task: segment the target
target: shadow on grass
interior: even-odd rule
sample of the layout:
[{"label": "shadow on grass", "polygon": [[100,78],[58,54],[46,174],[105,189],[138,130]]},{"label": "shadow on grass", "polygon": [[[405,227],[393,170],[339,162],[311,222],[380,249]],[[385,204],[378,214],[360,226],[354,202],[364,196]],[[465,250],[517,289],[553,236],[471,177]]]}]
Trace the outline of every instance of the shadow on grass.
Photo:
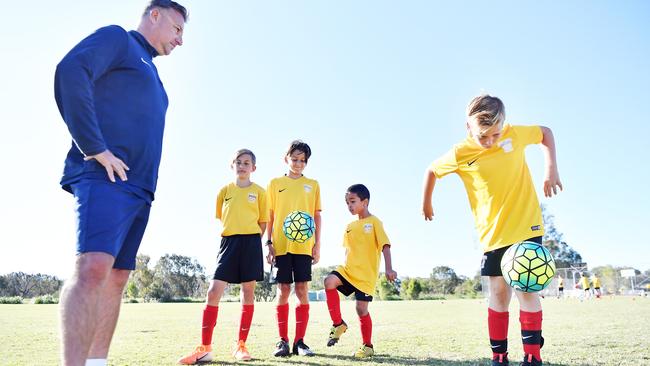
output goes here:
[{"label": "shadow on grass", "polygon": [[[358,360],[352,356],[317,355],[313,358],[301,357],[283,358],[275,359],[272,361],[257,359],[245,362],[214,361],[203,365],[240,365],[244,364],[257,365],[272,365],[285,364],[315,366],[321,366],[330,364],[327,359],[339,361],[336,364],[356,364],[361,365],[365,364],[370,365],[380,364],[387,365],[401,365],[408,366],[412,365],[455,366],[478,366],[491,365],[491,361],[488,357],[474,360],[458,361],[436,358],[419,358],[398,356],[376,355],[369,359]],[[563,364],[544,361],[544,366],[588,366],[587,364],[573,365]],[[511,360],[511,365],[519,365],[519,361]]]}]

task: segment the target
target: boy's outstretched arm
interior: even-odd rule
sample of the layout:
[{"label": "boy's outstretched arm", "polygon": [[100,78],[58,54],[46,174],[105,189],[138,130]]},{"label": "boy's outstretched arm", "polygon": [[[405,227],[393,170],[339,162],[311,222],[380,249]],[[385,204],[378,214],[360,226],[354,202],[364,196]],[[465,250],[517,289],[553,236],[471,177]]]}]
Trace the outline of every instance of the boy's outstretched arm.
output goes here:
[{"label": "boy's outstretched arm", "polygon": [[321,210],[317,210],[315,213],[314,218],[315,230],[314,235],[315,243],[312,249],[312,264],[318,264],[320,257],[320,244],[321,222]]},{"label": "boy's outstretched arm", "polygon": [[431,221],[434,215],[431,201],[436,179],[435,174],[429,169],[426,170],[424,183],[423,204],[423,215],[426,221]]},{"label": "boy's outstretched arm", "polygon": [[554,137],[550,128],[542,126],[540,126],[543,134],[542,144],[545,157],[545,166],[544,191],[545,197],[551,197],[558,194],[558,189],[563,191],[563,187],[559,177],[556,159],[556,151]]},{"label": "boy's outstretched arm", "polygon": [[392,282],[397,278],[397,274],[392,268],[392,261],[391,256],[390,245],[386,243],[383,247],[382,252],[384,257],[385,267],[385,274],[388,281]]}]

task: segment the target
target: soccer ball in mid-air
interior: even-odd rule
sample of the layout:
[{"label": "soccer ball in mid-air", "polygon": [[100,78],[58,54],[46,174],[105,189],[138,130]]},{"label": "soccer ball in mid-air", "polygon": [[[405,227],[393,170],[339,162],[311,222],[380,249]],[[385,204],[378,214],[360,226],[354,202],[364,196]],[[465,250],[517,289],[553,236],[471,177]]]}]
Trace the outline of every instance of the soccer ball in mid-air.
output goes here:
[{"label": "soccer ball in mid-air", "polygon": [[315,230],[313,217],[304,211],[293,211],[288,214],[283,223],[283,231],[286,237],[291,240],[300,243],[304,243],[313,236]]},{"label": "soccer ball in mid-air", "polygon": [[541,245],[534,242],[524,241],[513,245],[506,250],[501,260],[501,270],[506,283],[518,290],[525,292],[535,292],[540,291],[547,287],[551,282],[556,270],[555,263],[549,251]]}]

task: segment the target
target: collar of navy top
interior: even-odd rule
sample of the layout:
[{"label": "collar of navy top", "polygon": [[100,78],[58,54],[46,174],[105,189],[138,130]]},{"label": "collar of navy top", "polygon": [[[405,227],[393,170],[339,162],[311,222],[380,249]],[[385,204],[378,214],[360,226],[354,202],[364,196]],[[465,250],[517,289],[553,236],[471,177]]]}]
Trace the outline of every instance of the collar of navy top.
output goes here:
[{"label": "collar of navy top", "polygon": [[158,56],[158,52],[156,50],[146,39],[143,35],[138,32],[134,30],[130,30],[129,34],[134,37],[139,44],[144,48],[147,53],[151,55],[152,58]]}]

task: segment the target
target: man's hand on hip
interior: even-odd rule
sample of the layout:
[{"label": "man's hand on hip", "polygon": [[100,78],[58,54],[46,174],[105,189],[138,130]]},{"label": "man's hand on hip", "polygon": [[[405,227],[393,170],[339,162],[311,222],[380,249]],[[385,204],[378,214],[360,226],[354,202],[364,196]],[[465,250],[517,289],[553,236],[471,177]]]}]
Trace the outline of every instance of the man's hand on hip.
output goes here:
[{"label": "man's hand on hip", "polygon": [[115,182],[115,172],[119,176],[122,181],[127,181],[127,177],[126,172],[130,169],[123,161],[118,158],[109,150],[104,151],[95,155],[85,157],[84,160],[86,161],[94,159],[104,167],[111,182]]}]

